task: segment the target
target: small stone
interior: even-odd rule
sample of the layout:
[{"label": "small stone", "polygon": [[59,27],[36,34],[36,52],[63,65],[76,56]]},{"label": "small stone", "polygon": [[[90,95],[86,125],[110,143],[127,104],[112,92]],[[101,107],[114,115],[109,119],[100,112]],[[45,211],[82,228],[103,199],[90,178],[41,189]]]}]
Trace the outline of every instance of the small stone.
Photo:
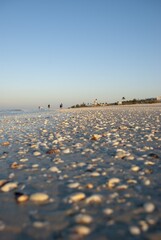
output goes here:
[{"label": "small stone", "polygon": [[116,184],[120,183],[120,179],[118,178],[113,178],[109,179],[109,180],[107,184],[107,185],[109,188],[113,188],[117,185]]},{"label": "small stone", "polygon": [[102,136],[98,134],[94,134],[93,136],[92,134],[91,140],[97,141],[98,140],[102,137]]},{"label": "small stone", "polygon": [[146,231],[150,228],[149,227],[147,223],[145,222],[147,221],[141,220],[140,219],[139,223],[141,227],[141,230],[145,232]]},{"label": "small stone", "polygon": [[96,172],[94,172],[90,174],[92,177],[96,177],[100,176],[100,173]]},{"label": "small stone", "polygon": [[26,158],[22,159],[20,159],[20,162],[27,162],[29,160]]},{"label": "small stone", "polygon": [[1,191],[6,192],[8,192],[16,188],[17,188],[18,184],[15,182],[11,182],[7,183],[1,187]]},{"label": "small stone", "polygon": [[95,194],[91,196],[86,199],[86,203],[89,204],[100,204],[101,203],[103,199],[102,195]]},{"label": "small stone", "polygon": [[19,203],[26,202],[29,198],[29,196],[25,194],[19,192],[15,192],[15,197],[17,202]]},{"label": "small stone", "polygon": [[155,163],[150,161],[147,161],[143,164],[148,165],[155,165]]},{"label": "small stone", "polygon": [[3,221],[0,220],[0,231],[3,231],[4,230],[6,226]]},{"label": "small stone", "polygon": [[80,224],[90,224],[92,221],[93,220],[91,216],[86,214],[80,214],[75,217],[75,221]]},{"label": "small stone", "polygon": [[73,230],[74,233],[84,236],[89,234],[91,231],[89,227],[81,225],[74,227]]},{"label": "small stone", "polygon": [[71,188],[78,188],[80,185],[80,183],[76,182],[74,183],[72,183],[68,184],[68,187]]},{"label": "small stone", "polygon": [[39,166],[39,164],[34,164],[33,163],[32,168],[38,168]]},{"label": "small stone", "polygon": [[71,152],[69,148],[66,149],[65,150],[64,148],[63,153],[67,154]]},{"label": "small stone", "polygon": [[109,215],[111,215],[113,213],[113,209],[109,208],[107,208],[103,210],[104,214]]},{"label": "small stone", "polygon": [[150,157],[155,158],[156,159],[160,157],[158,155],[154,153],[150,153],[149,156]]},{"label": "small stone", "polygon": [[7,141],[0,144],[3,146],[9,146],[10,144],[11,143]]},{"label": "small stone", "polygon": [[120,190],[124,190],[128,188],[128,186],[126,185],[121,185],[116,187],[118,188],[116,189]]},{"label": "small stone", "polygon": [[136,184],[137,182],[137,181],[133,179],[129,179],[128,178],[127,183],[132,184]]},{"label": "small stone", "polygon": [[36,151],[32,154],[35,156],[40,156],[42,154],[40,152]]},{"label": "small stone", "polygon": [[145,212],[150,213],[152,213],[155,209],[155,205],[154,204],[149,202],[150,203],[146,203],[145,202],[144,207]]},{"label": "small stone", "polygon": [[48,224],[45,222],[35,221],[33,224],[34,227],[37,228],[42,228],[46,226]]},{"label": "small stone", "polygon": [[56,167],[54,166],[50,168],[49,167],[49,171],[58,173],[62,172]]},{"label": "small stone", "polygon": [[93,187],[94,187],[92,183],[88,183],[86,186],[87,189],[93,189]]},{"label": "small stone", "polygon": [[48,200],[49,198],[49,196],[47,194],[43,193],[35,193],[30,196],[30,200],[34,202],[44,202]]},{"label": "small stone", "polygon": [[132,166],[131,169],[132,171],[137,172],[141,169],[137,166]]},{"label": "small stone", "polygon": [[48,154],[59,154],[60,152],[60,150],[58,149],[51,149],[46,152]]},{"label": "small stone", "polygon": [[132,235],[140,235],[141,231],[140,230],[137,226],[131,226],[129,230]]},{"label": "small stone", "polygon": [[20,169],[24,166],[23,165],[16,162],[14,162],[9,166],[13,169]]},{"label": "small stone", "polygon": [[3,179],[1,179],[0,182],[0,187],[7,183],[7,180]]},{"label": "small stone", "polygon": [[126,157],[127,155],[127,153],[123,150],[117,150],[117,152],[115,156],[115,158],[119,158],[122,159]]},{"label": "small stone", "polygon": [[84,193],[80,192],[81,193],[77,193],[70,196],[69,200],[72,202],[78,202],[84,199],[85,199],[86,195]]}]

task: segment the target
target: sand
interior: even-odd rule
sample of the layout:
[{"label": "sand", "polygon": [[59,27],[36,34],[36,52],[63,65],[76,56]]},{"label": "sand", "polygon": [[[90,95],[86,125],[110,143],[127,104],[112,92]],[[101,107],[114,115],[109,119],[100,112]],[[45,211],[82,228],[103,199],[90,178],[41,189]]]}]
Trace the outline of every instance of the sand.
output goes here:
[{"label": "sand", "polygon": [[0,239],[21,239],[25,240],[32,239],[116,239],[161,239],[161,200],[161,188],[160,184],[161,174],[161,104],[147,105],[117,106],[93,108],[41,111],[32,113],[8,115],[0,118],[0,164],[1,168],[0,175]]}]

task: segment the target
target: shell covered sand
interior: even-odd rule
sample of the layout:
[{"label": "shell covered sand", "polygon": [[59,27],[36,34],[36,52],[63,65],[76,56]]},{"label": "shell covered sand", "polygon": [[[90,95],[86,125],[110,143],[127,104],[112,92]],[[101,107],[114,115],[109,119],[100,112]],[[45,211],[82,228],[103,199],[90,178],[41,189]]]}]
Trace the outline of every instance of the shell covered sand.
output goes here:
[{"label": "shell covered sand", "polygon": [[161,186],[160,182],[161,176],[161,105],[141,105],[139,106],[128,106],[66,110],[56,112],[50,111],[1,117],[0,122],[0,170],[0,239],[21,239],[25,240],[32,239],[116,239],[161,239]]}]

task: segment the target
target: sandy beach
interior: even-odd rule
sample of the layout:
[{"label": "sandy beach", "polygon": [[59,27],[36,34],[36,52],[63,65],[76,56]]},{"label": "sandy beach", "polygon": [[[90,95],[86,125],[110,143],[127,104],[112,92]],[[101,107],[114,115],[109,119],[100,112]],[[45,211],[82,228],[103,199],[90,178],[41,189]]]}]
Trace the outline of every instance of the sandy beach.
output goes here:
[{"label": "sandy beach", "polygon": [[0,239],[4,240],[65,239],[91,239],[95,240],[134,239],[157,240],[161,239],[161,186],[160,182],[161,176],[161,104],[153,104],[149,105],[115,106],[106,107],[74,109],[64,109],[56,111],[38,111],[34,113],[28,113],[0,116],[0,164],[1,168],[0,175]]}]

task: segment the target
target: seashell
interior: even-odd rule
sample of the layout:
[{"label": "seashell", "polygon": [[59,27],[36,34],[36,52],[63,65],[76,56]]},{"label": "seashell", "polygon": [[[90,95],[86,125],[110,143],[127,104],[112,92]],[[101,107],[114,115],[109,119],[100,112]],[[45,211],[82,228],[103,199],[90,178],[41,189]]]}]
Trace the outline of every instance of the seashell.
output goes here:
[{"label": "seashell", "polygon": [[86,195],[84,193],[80,192],[81,193],[77,193],[70,196],[69,199],[71,202],[78,202],[84,199],[85,199]]},{"label": "seashell", "polygon": [[86,199],[86,203],[89,204],[100,204],[101,203],[103,199],[102,195],[95,194],[91,196]]},{"label": "seashell", "polygon": [[44,202],[48,200],[49,198],[49,196],[47,194],[43,193],[35,193],[30,196],[30,200],[34,202]]}]

